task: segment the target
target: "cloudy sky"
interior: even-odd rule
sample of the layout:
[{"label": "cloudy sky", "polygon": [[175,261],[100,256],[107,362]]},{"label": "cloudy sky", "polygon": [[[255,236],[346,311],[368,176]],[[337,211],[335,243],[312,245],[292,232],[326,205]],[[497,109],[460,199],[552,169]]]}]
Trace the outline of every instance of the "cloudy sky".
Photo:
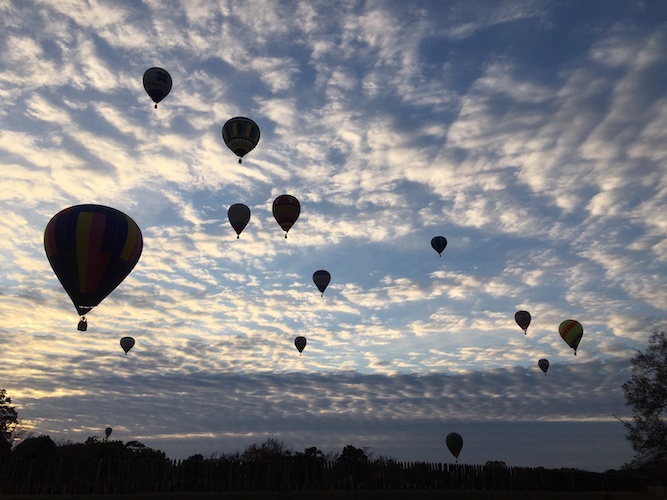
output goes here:
[{"label": "cloudy sky", "polygon": [[[340,1],[22,1],[0,0],[0,350],[0,380],[31,432],[80,442],[110,426],[116,439],[137,439],[176,458],[236,451],[274,436],[298,452],[309,446],[336,452],[348,444],[402,460],[451,461],[444,437],[454,430],[465,438],[460,460],[471,464],[500,459],[511,465],[618,469],[633,456],[617,417],[629,416],[620,387],[630,376],[629,361],[654,329],[667,329],[667,4],[657,1]],[[131,275],[88,316],[88,332],[77,331],[78,315],[45,258],[42,233],[53,214],[81,202],[112,206],[132,216],[144,234],[143,255]],[[222,124],[236,115],[252,117],[261,129],[260,143],[240,164],[221,139]],[[301,200],[301,215],[286,239],[271,213],[272,200],[286,192]],[[168,70],[174,87],[156,110],[142,86],[142,73],[154,65]],[[558,334],[559,322],[572,318],[584,324],[584,336],[576,356]],[[253,211],[239,240],[227,219],[227,208],[243,202]],[[311,280],[315,270],[328,269],[333,279],[322,297]],[[526,336],[514,321],[514,313],[524,308],[534,316]],[[440,258],[429,242],[439,234],[450,242]],[[118,340],[127,334],[137,341],[126,357]],[[309,343],[300,357],[293,343],[298,334]],[[546,376],[536,364],[545,357],[552,364]]]}]

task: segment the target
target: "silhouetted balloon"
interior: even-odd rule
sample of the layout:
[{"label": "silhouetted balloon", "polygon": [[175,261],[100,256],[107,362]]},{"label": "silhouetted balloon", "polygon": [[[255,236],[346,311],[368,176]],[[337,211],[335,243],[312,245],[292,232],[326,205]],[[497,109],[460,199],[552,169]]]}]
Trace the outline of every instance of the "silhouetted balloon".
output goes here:
[{"label": "silhouetted balloon", "polygon": [[164,69],[157,67],[152,67],[145,71],[143,78],[143,84],[146,91],[155,103],[155,108],[157,108],[157,104],[168,95],[172,87],[172,80],[170,74]]},{"label": "silhouetted balloon", "polygon": [[248,223],[251,215],[250,209],[245,205],[240,203],[231,205],[228,210],[228,218],[230,223],[236,232],[237,234],[237,239],[239,238],[241,233]]},{"label": "silhouetted balloon", "polygon": [[313,275],[313,280],[321,294],[323,297],[323,293],[330,282],[331,276],[329,272],[325,270],[317,270]]},{"label": "silhouetted balloon", "polygon": [[446,444],[449,450],[453,455],[458,462],[458,457],[462,449],[463,444],[463,440],[460,434],[456,433],[457,432],[452,432],[447,435],[446,440]]},{"label": "silhouetted balloon", "polygon": [[112,432],[112,428],[111,427],[107,427],[105,430],[105,435],[107,439],[108,439]]},{"label": "silhouetted balloon", "polygon": [[549,361],[546,359],[541,359],[538,361],[538,365],[540,368],[545,374],[546,376],[546,373],[549,367]]},{"label": "silhouetted balloon", "polygon": [[135,345],[135,342],[134,338],[130,337],[124,337],[120,339],[120,344],[124,351],[126,356],[129,350]]},{"label": "silhouetted balloon", "polygon": [[515,320],[518,325],[523,329],[525,334],[527,333],[527,329],[531,322],[531,314],[527,311],[522,310],[515,313]]},{"label": "silhouetted balloon", "polygon": [[306,346],[307,342],[305,337],[301,336],[297,336],[299,337],[296,337],[294,342],[297,349],[301,354],[302,352]]},{"label": "silhouetted balloon", "polygon": [[431,245],[436,252],[441,256],[442,251],[443,252],[447,245],[447,241],[445,237],[441,236],[437,236],[431,239]]},{"label": "silhouetted balloon", "polygon": [[242,163],[242,157],[255,148],[260,138],[260,130],[257,124],[251,119],[244,117],[235,117],[228,120],[224,125],[222,129],[222,136],[225,143],[239,158],[239,163]]},{"label": "silhouetted balloon", "polygon": [[[47,257],[56,275],[71,299],[80,317],[96,306],[122,282],[135,266],[142,252],[143,241],[140,229],[130,217],[115,209],[109,207],[88,204],[74,206],[63,210],[54,216],[47,225],[44,234],[44,245]],[[78,329],[85,331],[85,318],[81,319]]]},{"label": "silhouetted balloon", "polygon": [[272,211],[275,218],[278,223],[285,232],[285,238],[287,238],[287,233],[298,218],[300,214],[300,204],[296,197],[286,194],[276,197],[273,203]]},{"label": "silhouetted balloon", "polygon": [[569,319],[562,322],[559,326],[559,332],[564,341],[572,348],[574,349],[574,354],[576,355],[577,348],[580,342],[583,335],[583,328],[581,324],[575,320]]}]

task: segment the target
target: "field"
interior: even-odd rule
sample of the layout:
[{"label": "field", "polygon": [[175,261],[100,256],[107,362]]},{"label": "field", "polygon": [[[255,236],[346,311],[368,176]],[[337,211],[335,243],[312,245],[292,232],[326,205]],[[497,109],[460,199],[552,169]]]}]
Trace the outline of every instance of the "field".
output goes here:
[{"label": "field", "polygon": [[528,500],[532,499],[549,500],[658,500],[667,499],[667,493],[658,488],[651,488],[647,491],[641,492],[558,492],[528,491],[524,492],[514,491],[502,492],[494,491],[412,490],[353,490],[319,491],[266,492],[204,493],[176,493],[129,495],[60,495],[38,496],[2,496],[2,500],[30,500],[52,498],[60,500],[102,500],[107,499],[122,500],[159,499],[176,500],[209,500],[213,499],[232,500],[422,500],[472,500],[476,499],[491,500]]}]

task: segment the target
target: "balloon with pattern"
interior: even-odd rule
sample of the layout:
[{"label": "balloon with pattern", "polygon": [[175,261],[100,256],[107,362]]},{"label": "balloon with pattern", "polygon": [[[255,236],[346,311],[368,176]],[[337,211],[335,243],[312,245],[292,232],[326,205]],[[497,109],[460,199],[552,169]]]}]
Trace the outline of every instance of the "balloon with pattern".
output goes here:
[{"label": "balloon with pattern", "polygon": [[569,319],[562,322],[559,326],[559,332],[564,341],[574,350],[574,354],[576,355],[577,349],[583,335],[583,326],[576,320]]},{"label": "balloon with pattern", "polygon": [[157,108],[157,104],[163,100],[169,93],[172,87],[172,79],[169,73],[164,69],[157,67],[152,67],[145,71],[143,78],[143,85],[146,91],[155,104],[154,108]]},{"label": "balloon with pattern", "polygon": [[248,153],[255,148],[259,141],[260,137],[260,130],[257,124],[249,118],[245,117],[235,117],[228,120],[224,125],[222,129],[222,136],[224,141],[228,148],[234,152],[239,158],[238,162],[242,164],[242,158]]},{"label": "balloon with pattern", "polygon": [[105,430],[105,435],[107,439],[108,439],[112,432],[112,428],[111,427],[107,427]]},{"label": "balloon with pattern", "polygon": [[47,225],[44,234],[44,245],[46,254],[55,274],[72,301],[81,319],[78,330],[85,330],[86,321],[83,316],[96,306],[116,288],[134,268],[140,257],[143,246],[142,234],[136,223],[127,215],[113,208],[99,205],[87,204],[66,208],[54,216]]}]

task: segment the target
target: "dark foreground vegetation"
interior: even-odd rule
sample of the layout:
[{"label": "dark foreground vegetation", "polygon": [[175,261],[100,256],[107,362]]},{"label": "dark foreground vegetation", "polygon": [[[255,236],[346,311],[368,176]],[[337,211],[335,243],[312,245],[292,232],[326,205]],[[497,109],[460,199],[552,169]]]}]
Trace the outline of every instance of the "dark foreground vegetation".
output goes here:
[{"label": "dark foreground vegetation", "polygon": [[244,452],[209,458],[198,455],[179,461],[168,460],[163,452],[151,449],[136,441],[127,443],[90,438],[85,444],[65,444],[58,446],[47,436],[25,439],[0,466],[0,495],[136,495],[190,493],[270,492],[275,493],[319,492],[318,497],[327,498],[327,492],[342,491],[419,491],[450,490],[502,493],[516,491],[568,492],[647,491],[646,481],[639,477],[615,472],[597,473],[571,469],[552,469],[508,467],[503,462],[489,462],[483,465],[428,463],[406,463],[384,458],[370,458],[365,450],[346,445],[341,454],[325,455],[316,448],[308,448],[302,453],[288,451],[281,442],[271,439],[261,445],[250,445]]}]

